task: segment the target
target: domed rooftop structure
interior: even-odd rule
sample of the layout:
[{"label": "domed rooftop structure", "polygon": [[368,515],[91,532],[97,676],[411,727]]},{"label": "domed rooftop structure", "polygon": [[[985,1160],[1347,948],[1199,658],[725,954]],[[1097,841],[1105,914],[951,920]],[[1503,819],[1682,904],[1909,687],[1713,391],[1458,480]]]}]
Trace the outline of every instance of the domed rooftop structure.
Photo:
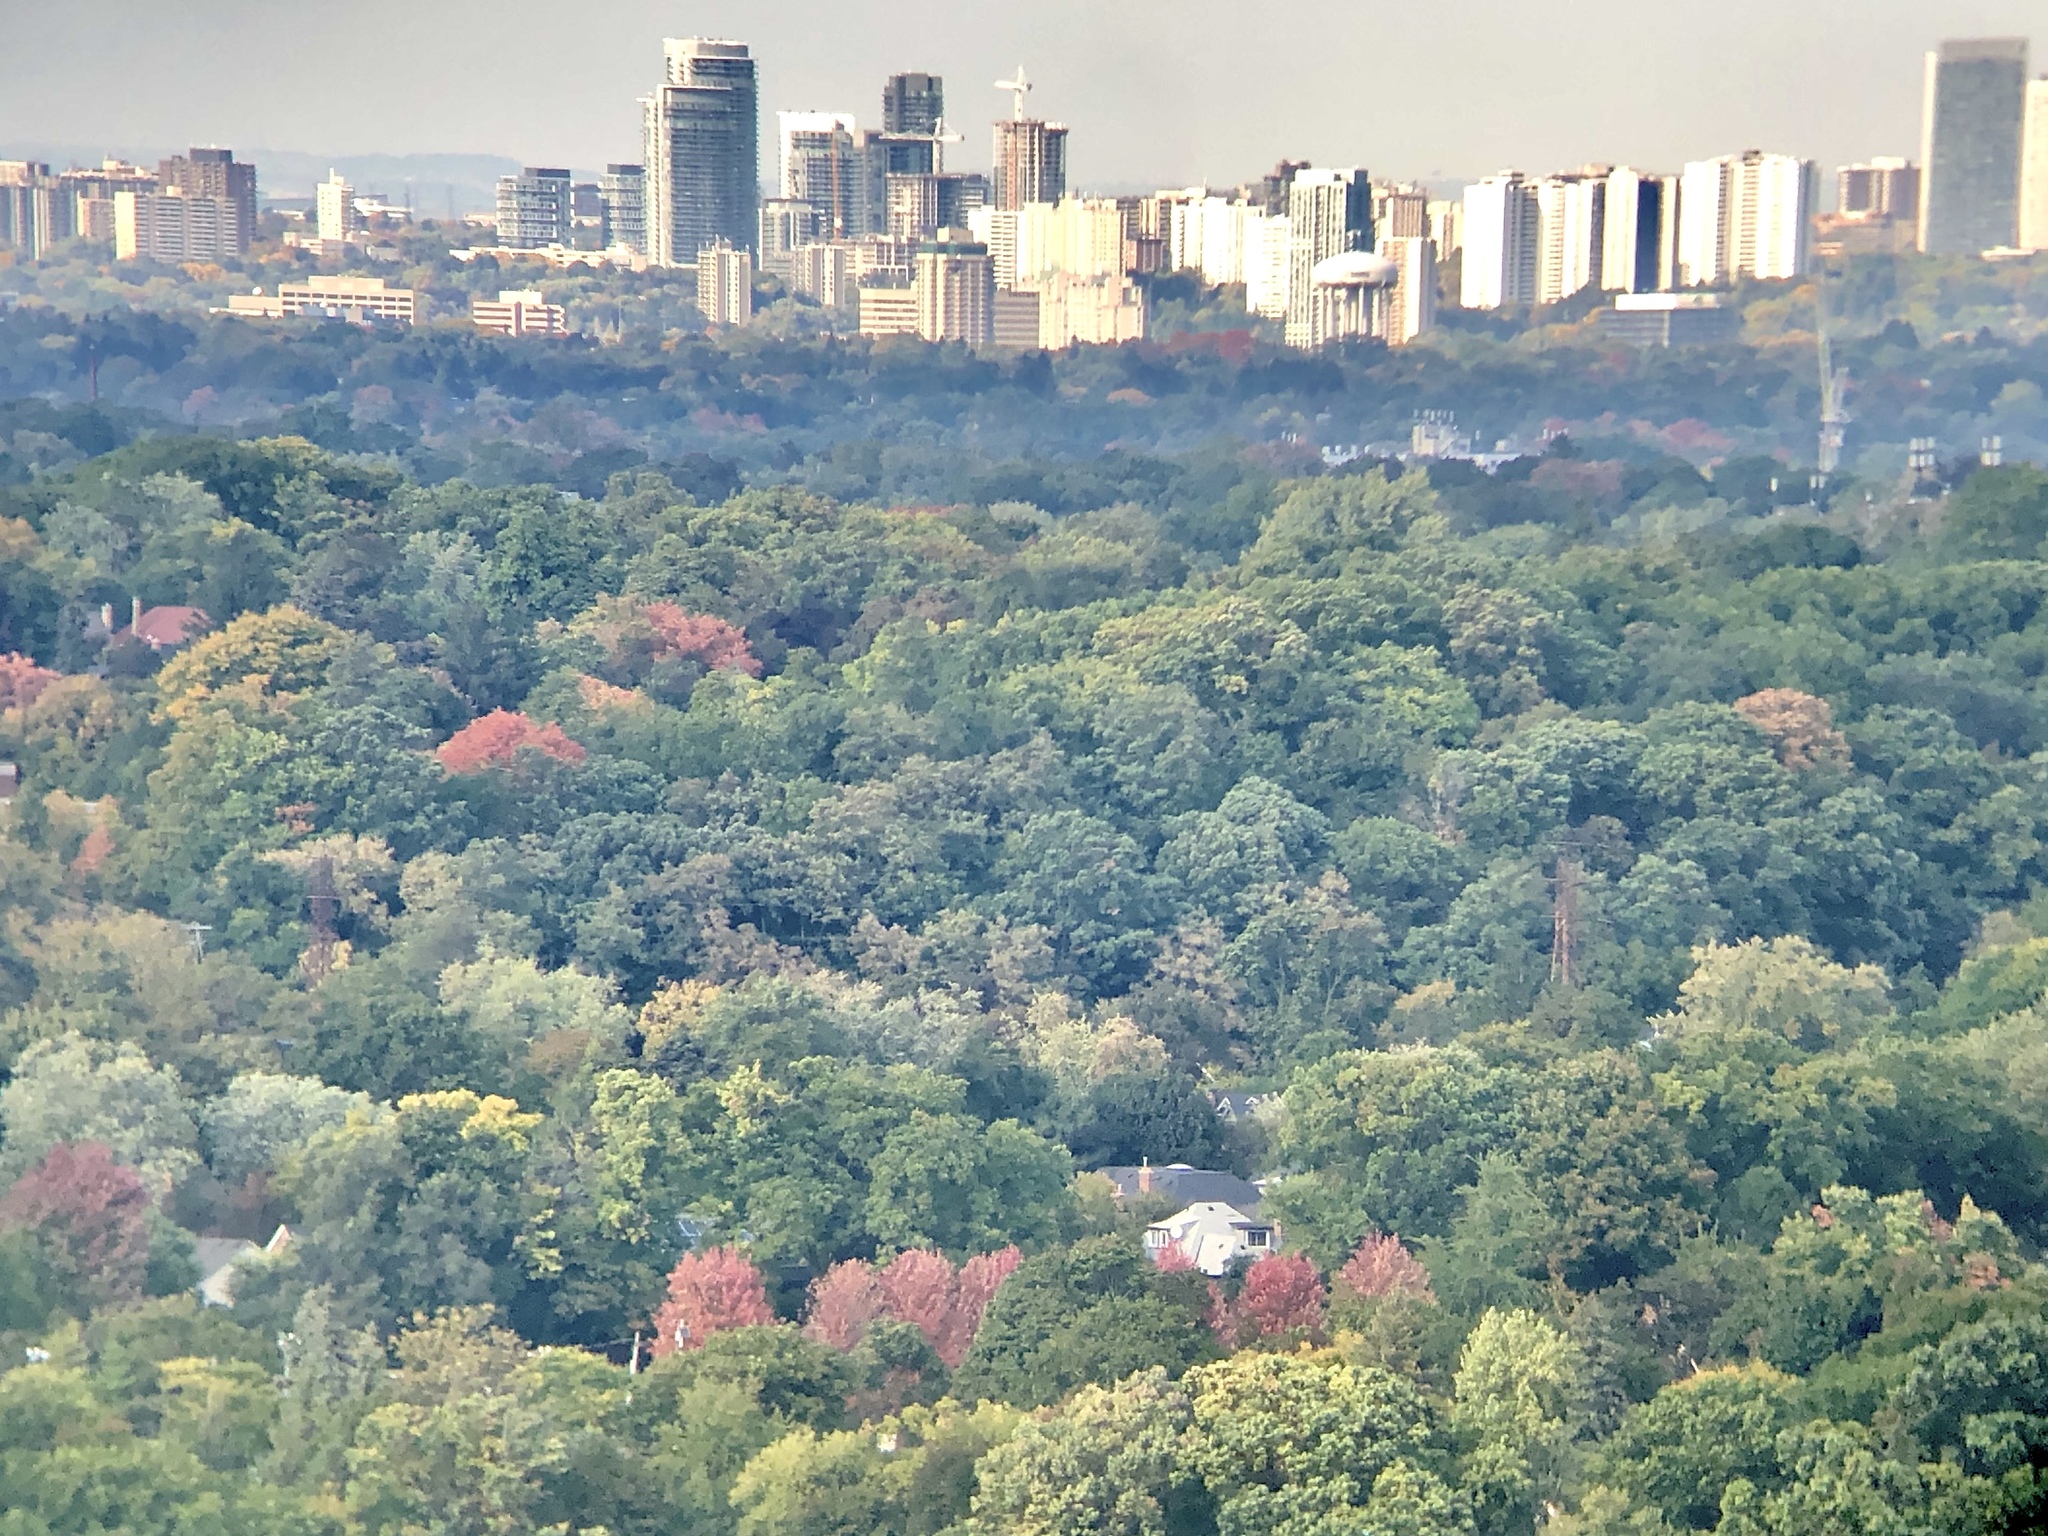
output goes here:
[{"label": "domed rooftop structure", "polygon": [[1393,286],[1398,282],[1399,270],[1397,264],[1386,257],[1371,252],[1358,251],[1339,253],[1316,263],[1311,272],[1312,284],[1322,288],[1376,288]]}]

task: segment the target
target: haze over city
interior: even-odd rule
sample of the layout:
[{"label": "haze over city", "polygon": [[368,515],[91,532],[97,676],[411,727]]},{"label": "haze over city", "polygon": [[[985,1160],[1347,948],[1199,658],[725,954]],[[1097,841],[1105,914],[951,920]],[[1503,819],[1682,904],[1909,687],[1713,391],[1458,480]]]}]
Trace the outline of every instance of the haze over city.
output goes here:
[{"label": "haze over city", "polygon": [[1922,50],[1940,36],[2025,35],[2041,11],[2020,0],[1925,5],[1888,0],[1803,6],[1736,0],[1702,13],[1609,0],[1542,8],[1491,0],[1367,8],[1325,0],[1272,8],[1223,0],[1107,5],[1074,0],[1001,8],[953,3],[920,8],[913,27],[901,7],[860,0],[828,7],[784,1],[564,6],[521,0],[495,4],[369,0],[299,9],[241,0],[168,5],[142,0],[0,3],[0,151],[58,144],[153,149],[208,142],[330,155],[462,151],[589,167],[638,156],[637,99],[659,75],[661,36],[732,36],[750,41],[760,68],[764,142],[776,107],[872,112],[875,82],[891,70],[920,66],[948,77],[948,117],[968,135],[962,165],[985,155],[985,124],[1005,103],[988,85],[1023,63],[1038,83],[1033,109],[1073,125],[1073,183],[1101,190],[1245,177],[1285,155],[1370,165],[1376,174],[1448,182],[1515,164],[1672,163],[1747,145],[1769,144],[1831,164],[1915,150]]},{"label": "haze over city", "polygon": [[774,0],[0,0],[0,1536],[2020,1536],[2048,1518],[2048,0],[1048,1],[1013,6]]}]

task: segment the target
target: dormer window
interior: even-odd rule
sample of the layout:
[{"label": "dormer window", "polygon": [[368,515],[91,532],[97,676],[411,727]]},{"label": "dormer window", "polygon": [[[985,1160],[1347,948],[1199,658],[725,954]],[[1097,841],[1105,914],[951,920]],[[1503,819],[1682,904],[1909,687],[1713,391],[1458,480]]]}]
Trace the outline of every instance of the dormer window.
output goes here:
[{"label": "dormer window", "polygon": [[1270,1229],[1262,1228],[1249,1228],[1244,1231],[1244,1243],[1247,1248],[1268,1248],[1270,1241]]}]

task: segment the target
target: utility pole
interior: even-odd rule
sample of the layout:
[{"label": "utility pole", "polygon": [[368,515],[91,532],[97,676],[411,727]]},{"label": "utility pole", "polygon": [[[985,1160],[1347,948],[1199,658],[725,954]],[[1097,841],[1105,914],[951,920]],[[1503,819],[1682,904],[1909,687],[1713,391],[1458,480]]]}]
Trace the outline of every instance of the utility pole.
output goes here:
[{"label": "utility pole", "polygon": [[1553,945],[1551,959],[1551,979],[1566,988],[1577,986],[1576,950],[1579,936],[1578,887],[1580,873],[1576,863],[1568,856],[1560,855],[1555,864],[1553,914]]}]

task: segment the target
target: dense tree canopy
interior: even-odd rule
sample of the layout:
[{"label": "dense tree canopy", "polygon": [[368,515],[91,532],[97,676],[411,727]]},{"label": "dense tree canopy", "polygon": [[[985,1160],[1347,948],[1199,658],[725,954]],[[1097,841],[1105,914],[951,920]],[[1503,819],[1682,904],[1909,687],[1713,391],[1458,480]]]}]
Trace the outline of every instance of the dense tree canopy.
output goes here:
[{"label": "dense tree canopy", "polygon": [[[1389,410],[1415,357],[1277,360],[1210,347],[1053,360],[686,338],[654,360],[569,347],[518,358],[450,336],[262,335],[130,316],[101,369],[136,405],[0,405],[0,753],[20,774],[0,817],[0,1504],[23,1530],[985,1536],[1101,1531],[1167,1536],[2032,1530],[2048,1488],[2048,689],[2048,515],[2035,469],[1976,468],[1938,502],[1781,507],[1772,460],[1622,428],[1563,436],[1499,470],[1350,462],[1202,433],[1322,393]],[[1172,1212],[1151,1181],[1179,1162],[1255,1178],[1277,1251],[1212,1276],[1144,1230]],[[262,439],[156,431],[153,392],[202,389],[235,345],[257,394],[326,396]],[[1640,387],[1652,412],[1692,389],[1779,412],[1782,368],[1760,347],[1702,383],[1663,359],[1605,362],[1573,401]],[[1161,403],[1138,448],[1017,443],[1105,384]],[[75,324],[36,307],[0,322],[0,374],[59,391]],[[204,610],[204,632],[163,655],[121,634],[132,601]],[[1955,393],[1966,345],[1856,344]],[[705,411],[762,423],[745,464],[702,462]],[[1567,364],[1531,346],[1514,389],[1567,388]],[[668,456],[618,457],[611,419],[643,419]],[[188,1293],[238,1239],[230,1309]],[[1505,353],[1441,354],[1477,390]],[[424,401],[461,395],[438,447]]]}]

